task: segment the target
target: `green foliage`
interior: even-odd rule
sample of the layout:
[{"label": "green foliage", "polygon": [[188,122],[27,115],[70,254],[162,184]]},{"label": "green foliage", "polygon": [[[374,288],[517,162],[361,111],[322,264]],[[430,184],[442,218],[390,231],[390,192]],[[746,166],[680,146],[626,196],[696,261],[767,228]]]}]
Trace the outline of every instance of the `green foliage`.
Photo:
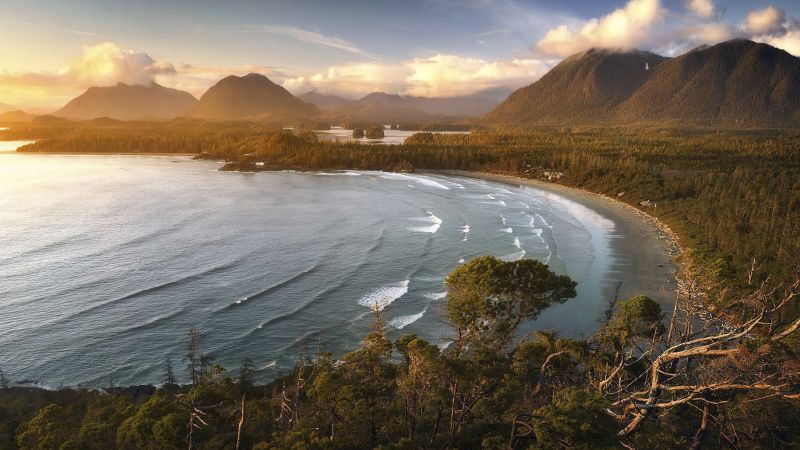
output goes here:
[{"label": "green foliage", "polygon": [[[376,125],[368,128],[364,135],[368,139],[380,139],[384,137],[384,127],[380,125]],[[355,130],[354,133],[355,135]]]},{"label": "green foliage", "polygon": [[186,418],[189,414],[176,403],[158,393],[152,397],[137,409],[135,413],[123,421],[117,432],[116,443],[116,448],[127,450],[155,450],[180,449],[184,447],[184,432],[186,425]]},{"label": "green foliage", "polygon": [[549,271],[547,266],[537,261],[528,259],[510,262],[506,262],[490,256],[484,256],[472,260],[453,271],[445,280],[448,288],[448,313],[456,328],[458,334],[494,346],[502,347],[513,337],[518,326],[524,321],[533,319],[544,309],[554,303],[560,303],[576,295],[575,290],[576,283],[565,276],[559,276]]},{"label": "green foliage", "polygon": [[605,341],[610,343],[615,349],[620,350],[625,346],[639,340],[649,341],[661,335],[665,330],[663,322],[664,317],[662,313],[660,305],[649,297],[644,295],[638,295],[618,303],[608,322],[601,329],[599,334]]},{"label": "green foliage", "polygon": [[535,420],[533,424],[536,442],[531,448],[544,449],[573,448],[597,449],[602,448],[618,448],[615,433],[618,426],[616,422],[602,410],[608,405],[600,395],[575,388],[569,388],[558,393],[553,400],[552,404],[541,408],[534,414]]},{"label": "green foliage", "polygon": [[61,448],[61,446],[71,441],[74,436],[72,431],[75,427],[74,416],[68,412],[65,408],[54,404],[50,404],[41,409],[33,418],[19,429],[17,435],[17,444],[21,450],[55,450]]}]

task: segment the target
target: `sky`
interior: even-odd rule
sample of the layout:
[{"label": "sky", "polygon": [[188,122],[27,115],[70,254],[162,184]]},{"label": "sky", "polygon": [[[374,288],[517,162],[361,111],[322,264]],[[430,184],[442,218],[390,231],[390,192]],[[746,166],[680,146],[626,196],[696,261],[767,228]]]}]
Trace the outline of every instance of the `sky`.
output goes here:
[{"label": "sky", "polygon": [[700,46],[739,37],[765,42],[800,57],[800,0],[749,1],[737,0],[367,0],[182,0],[162,1],[103,0],[0,0],[0,103],[44,111],[56,109],[91,86],[156,83],[188,91],[198,97],[223,76],[260,72],[297,95],[313,89],[354,99],[374,91],[434,97],[468,95],[484,91],[502,91],[530,84],[567,56],[593,47],[648,50],[670,57]]}]

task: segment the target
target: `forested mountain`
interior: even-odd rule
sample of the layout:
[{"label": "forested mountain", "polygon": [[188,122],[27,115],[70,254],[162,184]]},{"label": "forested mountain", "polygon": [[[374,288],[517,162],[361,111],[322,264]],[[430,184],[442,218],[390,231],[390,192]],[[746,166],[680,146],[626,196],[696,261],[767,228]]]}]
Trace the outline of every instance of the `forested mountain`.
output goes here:
[{"label": "forested mountain", "polygon": [[593,122],[610,118],[616,106],[628,99],[651,76],[653,72],[666,58],[652,53],[634,50],[627,52],[599,49],[591,49],[565,59],[535,83],[513,92],[506,101],[484,118],[487,122],[500,123],[528,123],[560,125],[568,121]]},{"label": "forested mountain", "polygon": [[209,89],[200,99],[197,105],[188,113],[188,117],[216,120],[271,119],[278,117],[309,117],[320,113],[318,108],[295,97],[284,88],[274,83],[263,75],[252,73],[242,77],[232,75],[223,79]]},{"label": "forested mountain", "polygon": [[717,124],[766,125],[800,122],[800,59],[772,46],[745,40],[733,40],[712,47],[700,48],[668,61],[656,68],[647,82],[619,107],[618,119],[623,122],[648,121],[710,122]]},{"label": "forested mountain", "polygon": [[479,94],[469,96],[447,97],[435,98],[427,97],[404,96],[379,92],[374,92],[356,101],[336,109],[332,116],[338,119],[363,120],[384,123],[422,122],[476,116],[487,113],[498,104],[497,100],[491,96]]},{"label": "forested mountain", "polygon": [[640,51],[620,52],[594,49],[567,58],[538,81],[515,92],[493,112],[484,117],[485,122],[543,125],[606,124],[695,124],[719,126],[778,126],[800,123],[800,59],[771,46],[744,40],[733,40],[710,47],[702,47],[672,59]]},{"label": "forested mountain", "polygon": [[26,122],[30,122],[35,116],[20,110],[13,110],[15,111],[10,111],[0,114],[0,123],[11,123]]},{"label": "forested mountain", "polygon": [[18,110],[19,109],[11,105],[4,103],[0,103],[0,114],[1,114],[12,111]]},{"label": "forested mountain", "polygon": [[54,114],[55,116],[78,119],[93,119],[101,117],[107,117],[119,120],[154,119],[168,119],[177,117],[184,114],[197,103],[197,99],[188,92],[164,87],[154,83],[147,86],[143,85],[128,85],[121,82],[116,85],[108,87],[91,87],[83,94],[72,100]]},{"label": "forested mountain", "polygon": [[313,104],[322,110],[333,110],[354,104],[355,100],[350,100],[336,95],[328,94],[323,94],[316,90],[312,90],[297,97],[307,103]]}]

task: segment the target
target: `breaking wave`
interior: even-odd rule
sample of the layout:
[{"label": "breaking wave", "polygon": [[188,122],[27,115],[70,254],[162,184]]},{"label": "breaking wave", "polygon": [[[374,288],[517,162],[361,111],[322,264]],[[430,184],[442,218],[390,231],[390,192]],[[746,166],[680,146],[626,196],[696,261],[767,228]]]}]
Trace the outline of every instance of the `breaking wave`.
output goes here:
[{"label": "breaking wave", "polygon": [[387,307],[387,306],[403,296],[408,292],[410,280],[405,280],[400,282],[387,285],[382,287],[363,297],[359,300],[359,304],[368,308],[381,311]]}]

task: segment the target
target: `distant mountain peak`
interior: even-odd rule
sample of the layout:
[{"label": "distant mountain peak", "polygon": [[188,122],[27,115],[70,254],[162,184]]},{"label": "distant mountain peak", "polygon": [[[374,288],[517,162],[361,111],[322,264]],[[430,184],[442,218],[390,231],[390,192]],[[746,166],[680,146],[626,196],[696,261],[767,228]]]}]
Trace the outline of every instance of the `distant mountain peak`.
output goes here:
[{"label": "distant mountain peak", "polygon": [[207,119],[224,120],[263,119],[269,116],[283,116],[306,117],[316,115],[319,111],[315,106],[305,102],[294,96],[281,86],[274,83],[265,76],[257,73],[251,73],[244,76],[231,75],[221,80],[207,91],[200,99],[197,105],[189,113],[190,117]]},{"label": "distant mountain peak", "polygon": [[557,125],[653,122],[658,123],[695,123],[740,126],[763,124],[769,126],[800,122],[800,59],[770,45],[737,38],[711,46],[699,47],[675,58],[666,58],[650,52],[635,50],[619,52],[602,49],[593,49],[568,57],[537,81],[512,93],[504,103],[483,119],[488,122]]},{"label": "distant mountain peak", "polygon": [[105,117],[118,120],[153,119],[167,119],[177,117],[185,113],[197,103],[197,99],[187,92],[164,87],[152,82],[148,85],[130,85],[120,82],[113,86],[101,87],[91,87],[83,94],[72,100],[54,114],[54,116],[87,120]]}]

